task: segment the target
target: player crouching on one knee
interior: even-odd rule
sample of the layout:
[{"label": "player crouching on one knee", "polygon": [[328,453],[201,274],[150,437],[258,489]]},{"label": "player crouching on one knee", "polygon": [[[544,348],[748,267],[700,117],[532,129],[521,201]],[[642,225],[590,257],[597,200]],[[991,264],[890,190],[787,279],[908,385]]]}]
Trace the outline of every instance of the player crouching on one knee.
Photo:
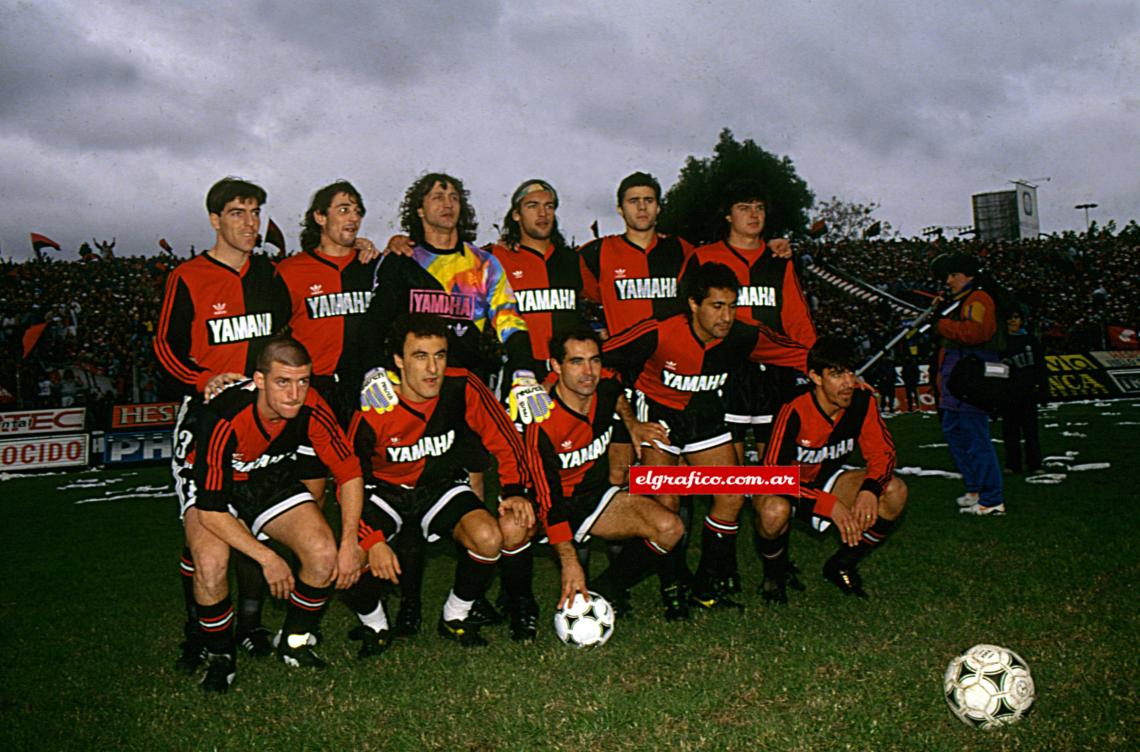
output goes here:
[{"label": "player crouching on one knee", "polygon": [[[535,527],[534,505],[527,496],[532,481],[523,457],[522,441],[505,410],[479,378],[465,369],[448,368],[448,328],[442,317],[425,314],[403,314],[392,326],[388,345],[399,381],[393,388],[382,375],[389,395],[370,404],[383,406],[355,413],[349,435],[366,475],[368,491],[359,532],[370,570],[350,593],[350,603],[364,626],[361,659],[380,653],[389,643],[389,626],[381,598],[381,579],[399,583],[401,565],[389,541],[398,535],[420,535],[429,543],[448,537],[456,543],[458,559],[452,588],[444,605],[438,627],[440,635],[466,646],[486,645],[471,607],[485,595],[504,549],[516,555],[502,566],[504,586],[509,589],[523,579],[529,591],[529,572],[518,572],[530,563],[528,542]],[[469,438],[476,440],[497,459],[503,497],[498,505],[500,520],[491,515],[467,481],[462,443]],[[366,382],[365,391],[376,386]]]},{"label": "player crouching on one knee", "polygon": [[[822,575],[846,593],[867,598],[856,565],[889,536],[908,501],[905,482],[894,476],[895,458],[894,443],[876,408],[872,390],[861,384],[854,372],[857,354],[850,341],[837,337],[823,337],[809,351],[807,366],[812,388],[781,408],[764,458],[767,465],[800,466],[801,496],[764,495],[753,498],[764,573],[763,596],[767,602],[785,603],[789,571],[788,543],[790,518],[795,515],[821,532],[834,523],[842,540],[838,551],[826,562]],[[843,464],[858,446],[867,464],[866,470],[848,469]]]},{"label": "player crouching on one knee", "polygon": [[528,460],[536,475],[536,494],[550,543],[555,547],[561,567],[561,592],[558,607],[568,604],[579,593],[588,598],[586,577],[573,544],[596,536],[605,540],[642,539],[624,546],[605,572],[592,582],[593,589],[614,604],[625,591],[656,568],[665,588],[680,581],[684,562],[671,552],[682,536],[683,526],[677,514],[655,500],[610,484],[609,447],[617,420],[623,421],[640,455],[641,444],[655,441],[669,443],[663,426],[636,421],[618,381],[602,377],[600,335],[586,326],[554,335],[550,343],[552,370],[559,377],[551,392],[557,408],[546,421],[526,424],[524,436]]},{"label": "player crouching on one knee", "polygon": [[[356,539],[364,488],[359,464],[329,405],[309,385],[312,361],[304,347],[290,337],[272,338],[260,353],[252,382],[226,389],[205,406],[196,434],[197,458],[193,465],[198,492],[197,505],[202,529],[191,539],[197,612],[209,660],[202,686],[207,691],[225,692],[233,680],[235,668],[234,610],[230,601],[227,574],[230,549],[241,551],[260,564],[272,595],[289,600],[277,654],[286,665],[323,668],[325,664],[310,646],[333,587],[345,589],[357,581],[365,559]],[[340,489],[342,537],[339,546],[303,479],[313,478],[317,460],[332,470]],[[295,577],[288,562],[255,536],[267,535],[292,550],[301,562]]]}]

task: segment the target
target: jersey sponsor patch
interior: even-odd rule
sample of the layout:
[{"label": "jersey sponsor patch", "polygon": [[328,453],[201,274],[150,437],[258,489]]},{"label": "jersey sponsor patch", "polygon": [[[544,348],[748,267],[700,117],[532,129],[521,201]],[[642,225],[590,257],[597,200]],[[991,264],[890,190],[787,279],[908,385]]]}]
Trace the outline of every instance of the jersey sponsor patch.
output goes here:
[{"label": "jersey sponsor patch", "polygon": [[249,462],[243,461],[240,454],[235,453],[231,459],[232,466],[235,471],[241,473],[247,473],[264,468],[282,461],[297,459],[297,451],[291,451],[279,454],[262,454],[254,460]]},{"label": "jersey sponsor patch", "polygon": [[444,434],[436,436],[424,436],[414,444],[405,446],[385,447],[390,462],[415,462],[427,456],[439,457],[443,455],[452,447],[455,437],[455,430],[450,430]]},{"label": "jersey sponsor patch", "polygon": [[605,433],[597,437],[588,445],[580,449],[567,452],[558,452],[558,457],[563,471],[597,460],[606,454],[612,436],[613,430],[612,426],[607,429]]},{"label": "jersey sponsor patch", "polygon": [[666,387],[676,391],[689,392],[700,392],[715,391],[721,389],[728,379],[728,373],[691,375],[678,374],[664,369],[661,373],[662,382]]},{"label": "jersey sponsor patch", "polygon": [[414,289],[409,291],[409,313],[429,313],[451,318],[456,318],[474,320],[476,316],[476,300],[474,295],[458,293],[450,293],[439,290],[430,290]]},{"label": "jersey sponsor patch", "polygon": [[839,459],[853,452],[855,444],[855,438],[850,438],[819,448],[796,446],[796,462],[800,464],[819,464],[826,460],[832,460]]},{"label": "jersey sponsor patch", "polygon": [[[305,299],[308,316],[310,320],[351,315],[362,314],[366,312],[372,297],[372,291],[354,291],[325,294],[316,294]],[[319,293],[320,285],[314,285],[318,288]]]},{"label": "jersey sponsor patch", "polygon": [[651,277],[647,278],[627,279],[614,279],[614,285],[618,301],[631,300],[646,300],[672,298],[676,298],[677,288],[676,279],[669,277]]},{"label": "jersey sponsor patch", "polygon": [[558,289],[544,289],[516,290],[515,294],[518,308],[521,313],[531,313],[564,310],[574,311],[577,305],[576,290],[560,288]]},{"label": "jersey sponsor patch", "polygon": [[736,302],[738,306],[755,307],[774,307],[778,305],[777,301],[776,288],[769,286],[762,286],[753,285],[740,288]]},{"label": "jersey sponsor patch", "polygon": [[206,322],[209,329],[209,344],[216,345],[244,341],[272,335],[272,313],[252,313],[223,318],[211,319]]}]

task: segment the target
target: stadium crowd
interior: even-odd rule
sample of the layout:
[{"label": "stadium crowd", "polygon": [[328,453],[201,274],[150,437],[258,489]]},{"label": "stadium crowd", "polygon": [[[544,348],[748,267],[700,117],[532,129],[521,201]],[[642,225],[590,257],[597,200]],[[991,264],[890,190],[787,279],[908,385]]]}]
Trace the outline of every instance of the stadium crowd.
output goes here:
[{"label": "stadium crowd", "polygon": [[[71,365],[105,378],[82,382],[73,402],[94,404],[102,390],[111,389],[114,402],[153,401],[156,397],[156,366],[151,344],[166,273],[183,260],[169,257],[119,257],[86,261],[0,260],[0,347],[5,354],[0,383],[11,405],[17,393],[17,368],[23,368],[19,384],[22,405],[60,406],[68,396],[64,374]],[[1106,346],[1105,325],[1136,326],[1140,319],[1140,295],[1136,271],[1140,262],[1140,226],[1132,222],[1117,233],[1110,227],[1079,235],[1073,233],[1012,242],[983,242],[972,240],[843,240],[808,246],[806,259],[825,262],[921,306],[940,286],[930,273],[930,263],[938,254],[958,251],[977,254],[999,282],[1028,308],[1030,324],[1050,354]],[[897,312],[860,302],[811,275],[801,275],[819,334],[851,336],[865,352],[873,352],[904,324]],[[30,325],[41,322],[48,324],[28,359],[22,360],[22,336]]]}]

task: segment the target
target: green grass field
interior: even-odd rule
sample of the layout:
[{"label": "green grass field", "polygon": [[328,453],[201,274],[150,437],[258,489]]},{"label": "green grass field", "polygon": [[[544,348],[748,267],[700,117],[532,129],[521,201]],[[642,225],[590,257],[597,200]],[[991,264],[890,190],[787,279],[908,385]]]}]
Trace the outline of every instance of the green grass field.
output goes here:
[{"label": "green grass field", "polygon": [[[1140,402],[1064,406],[1043,419],[1046,455],[1077,451],[1072,463],[1111,463],[1111,469],[1072,471],[1056,486],[1009,480],[1005,519],[960,518],[954,503],[961,483],[946,478],[909,476],[910,510],[893,538],[861,567],[871,600],[847,599],[818,576],[837,539],[795,530],[791,550],[809,587],[784,609],[765,608],[758,597],[759,566],[746,535],[739,548],[748,608],[744,614],[696,615],[690,624],[666,624],[659,614],[655,580],[634,591],[635,615],[618,623],[613,640],[598,651],[577,651],[559,644],[548,621],[557,583],[553,560],[540,554],[536,585],[545,610],[538,642],[514,645],[503,627],[489,630],[490,648],[467,652],[437,637],[432,628],[371,664],[359,665],[345,634],[354,622],[343,603],[334,602],[325,619],[323,655],[333,664],[321,674],[294,672],[272,661],[243,661],[231,693],[210,698],[173,669],[182,618],[176,567],[181,538],[172,496],[77,504],[78,500],[167,482],[164,468],[8,479],[3,482],[0,617],[0,746],[5,750],[204,750],[208,749],[703,750],[1059,750],[1140,748],[1137,700],[1140,675],[1138,513],[1133,494]],[[952,717],[941,695],[941,673],[954,654],[979,641],[1010,646],[1030,663],[1039,693],[1035,711],[1017,727],[992,732],[974,731]],[[892,421],[901,467],[951,468],[942,439],[934,417],[904,416]],[[433,609],[442,601],[452,573],[451,554],[440,545],[429,565],[426,596]],[[59,490],[79,478],[116,481],[106,488]],[[266,622],[277,628],[285,610],[277,602],[266,608]]]}]

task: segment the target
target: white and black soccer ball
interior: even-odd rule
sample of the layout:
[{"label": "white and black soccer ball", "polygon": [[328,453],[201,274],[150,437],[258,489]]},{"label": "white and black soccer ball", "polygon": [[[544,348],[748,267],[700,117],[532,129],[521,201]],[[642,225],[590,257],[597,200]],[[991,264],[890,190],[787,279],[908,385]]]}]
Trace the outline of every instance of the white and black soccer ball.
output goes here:
[{"label": "white and black soccer ball", "polygon": [[980,643],[970,648],[951,661],[944,674],[944,694],[951,710],[964,724],[987,729],[1015,723],[1029,711],[1035,699],[1035,688],[1028,664],[1015,652],[1003,647]]},{"label": "white and black soccer ball", "polygon": [[605,644],[613,634],[615,615],[611,604],[601,596],[591,591],[589,601],[585,600],[580,594],[576,594],[572,602],[554,613],[554,627],[559,638],[566,644],[581,648],[595,647]]}]

